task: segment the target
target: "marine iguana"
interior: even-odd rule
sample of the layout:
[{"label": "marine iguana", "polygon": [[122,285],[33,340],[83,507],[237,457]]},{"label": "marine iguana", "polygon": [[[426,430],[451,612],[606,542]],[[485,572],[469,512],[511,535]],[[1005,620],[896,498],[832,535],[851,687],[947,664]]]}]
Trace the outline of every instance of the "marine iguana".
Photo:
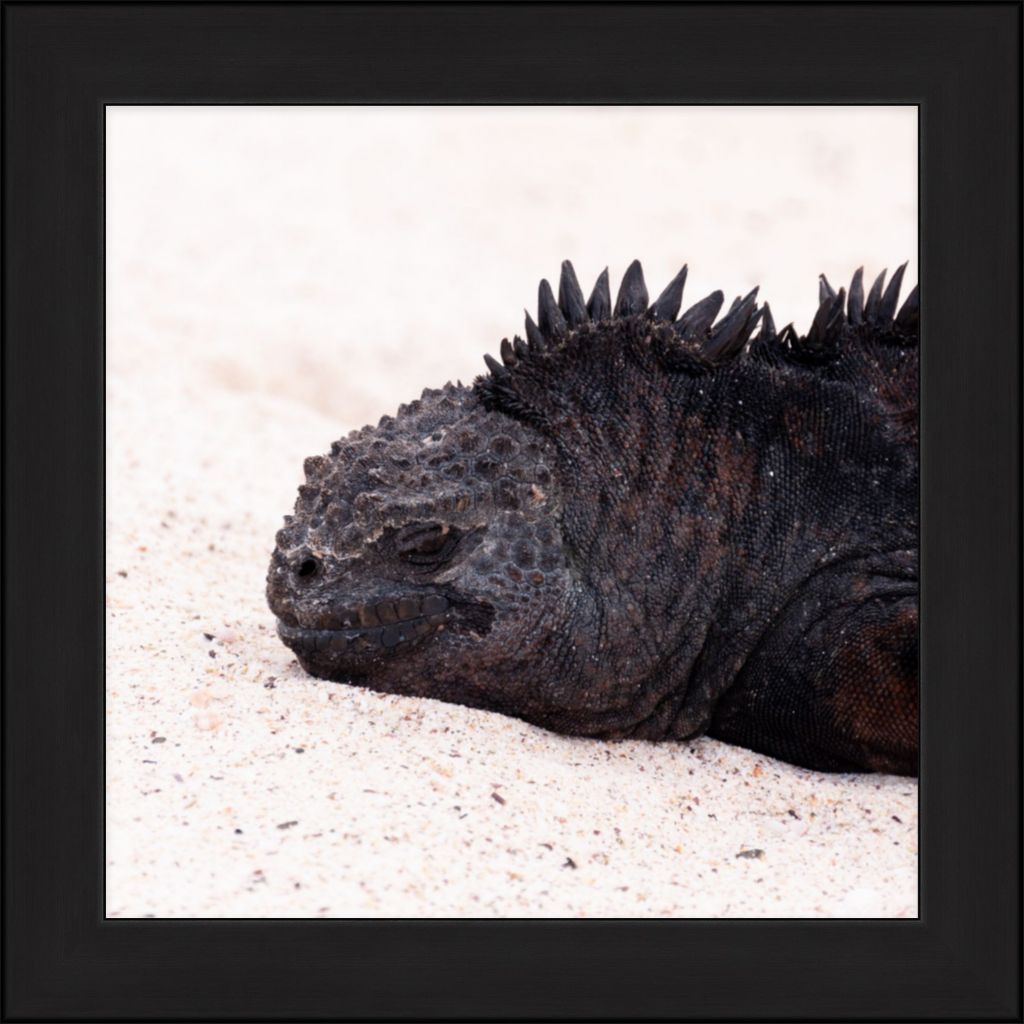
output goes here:
[{"label": "marine iguana", "polygon": [[586,301],[570,262],[562,264],[557,300],[547,280],[540,283],[537,322],[527,312],[524,339],[505,340],[472,386],[445,384],[332,445],[329,455],[308,458],[294,514],[286,517],[268,570],[267,595],[281,637],[306,671],[318,677],[498,711],[562,733],[604,738],[684,739],[705,733],[812,769],[916,774],[918,745],[918,514],[917,403],[919,291],[896,310],[905,264],[886,285],[884,270],[864,297],[862,269],[837,293],[822,275],[817,310],[807,334],[777,328],[754,288],[720,318],[723,294],[717,290],[679,316],[686,266],[651,304],[639,262],[628,267],[613,306],[606,269]]}]

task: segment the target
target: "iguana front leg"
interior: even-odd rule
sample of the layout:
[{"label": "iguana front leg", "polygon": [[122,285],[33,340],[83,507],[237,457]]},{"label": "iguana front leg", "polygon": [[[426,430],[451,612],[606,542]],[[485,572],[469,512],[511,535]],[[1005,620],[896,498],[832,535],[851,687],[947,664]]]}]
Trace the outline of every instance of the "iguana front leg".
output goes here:
[{"label": "iguana front leg", "polygon": [[[911,775],[918,773],[918,602],[916,593],[900,593],[901,587],[890,587],[838,607],[819,596],[806,598],[788,609],[780,628],[768,635],[717,707],[710,734],[813,769],[839,771],[873,771]],[[853,589],[872,589],[866,581],[853,580]]]}]

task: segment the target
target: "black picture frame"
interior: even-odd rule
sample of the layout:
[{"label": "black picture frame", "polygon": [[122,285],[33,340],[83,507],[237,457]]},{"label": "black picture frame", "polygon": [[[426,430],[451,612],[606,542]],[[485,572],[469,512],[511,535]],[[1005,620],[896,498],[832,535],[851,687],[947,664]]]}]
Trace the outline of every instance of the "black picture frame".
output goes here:
[{"label": "black picture frame", "polygon": [[[4,279],[4,1020],[131,1019],[1021,1019],[1020,904],[1021,4],[545,4],[5,3],[4,7]],[[107,921],[103,915],[103,424],[103,122],[106,103],[902,103],[920,107],[922,337],[922,650],[921,917],[915,921]],[[771,160],[735,139],[737,160]]]}]

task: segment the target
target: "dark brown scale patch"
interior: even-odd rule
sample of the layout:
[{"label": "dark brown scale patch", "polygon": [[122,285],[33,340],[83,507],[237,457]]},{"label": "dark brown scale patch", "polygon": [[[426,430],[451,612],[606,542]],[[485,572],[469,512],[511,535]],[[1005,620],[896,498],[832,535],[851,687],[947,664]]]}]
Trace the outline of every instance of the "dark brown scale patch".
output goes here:
[{"label": "dark brown scale patch", "polygon": [[482,440],[478,435],[469,431],[461,431],[455,438],[455,442],[461,451],[467,454],[471,454],[480,448]]},{"label": "dark brown scale patch", "polygon": [[823,454],[825,447],[824,440],[821,435],[818,426],[808,414],[807,410],[799,406],[787,406],[782,413],[784,429],[787,437],[796,451],[817,459]]},{"label": "dark brown scale patch", "polygon": [[540,568],[547,571],[551,571],[557,569],[562,563],[562,558],[559,552],[549,549],[545,549],[538,562]]},{"label": "dark brown scale patch", "polygon": [[513,559],[516,565],[524,569],[531,568],[535,563],[536,554],[532,544],[526,541],[517,541],[513,547],[512,554]]},{"label": "dark brown scale patch", "polygon": [[493,453],[506,461],[510,461],[515,457],[519,450],[519,445],[509,437],[501,435],[492,440],[489,446],[489,450]]},{"label": "dark brown scale patch", "polygon": [[837,727],[861,746],[866,765],[877,772],[916,773],[917,751],[917,727],[919,707],[917,645],[918,639],[918,610],[915,601],[906,600],[894,610],[879,610],[839,648],[833,666],[836,680],[832,698]]},{"label": "dark brown scale patch", "polygon": [[484,456],[475,460],[474,467],[474,471],[476,475],[486,480],[492,480],[502,471],[502,463],[495,459],[488,456]]},{"label": "dark brown scale patch", "polygon": [[495,504],[500,509],[513,509],[519,506],[518,494],[518,490],[515,482],[506,478],[497,481],[493,486],[492,491]]}]

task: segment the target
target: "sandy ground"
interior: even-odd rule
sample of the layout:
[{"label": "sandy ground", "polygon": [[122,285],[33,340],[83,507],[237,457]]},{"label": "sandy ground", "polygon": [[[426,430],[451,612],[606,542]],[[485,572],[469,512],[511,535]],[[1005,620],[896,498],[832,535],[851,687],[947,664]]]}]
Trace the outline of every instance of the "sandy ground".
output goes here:
[{"label": "sandy ground", "polygon": [[869,274],[912,257],[907,281],[916,280],[916,124],[904,109],[398,110],[121,108],[108,112],[107,569],[107,913],[117,917],[494,916],[914,916],[917,912],[917,782],[896,777],[819,775],[707,739],[685,744],[609,743],[563,738],[494,714],[318,681],[305,675],[277,639],[262,591],[274,533],[293,502],[303,457],[446,379],[472,379],[502,337],[520,329],[522,305],[534,306],[536,282],[571,256],[586,287],[608,262],[615,281],[633,256],[643,258],[653,293],[686,261],[690,302],[718,286],[735,295],[760,282],[780,324],[809,322],[822,269],[838,284],[863,262]]}]

